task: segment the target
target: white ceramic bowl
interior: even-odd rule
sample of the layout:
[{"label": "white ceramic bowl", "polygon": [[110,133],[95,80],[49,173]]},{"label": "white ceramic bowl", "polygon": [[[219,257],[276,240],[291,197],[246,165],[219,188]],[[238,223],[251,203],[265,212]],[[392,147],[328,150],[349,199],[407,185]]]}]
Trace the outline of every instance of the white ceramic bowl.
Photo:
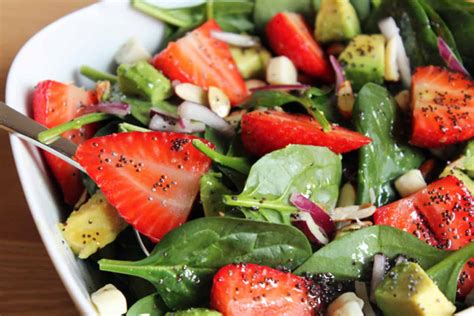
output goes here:
[{"label": "white ceramic bowl", "polygon": [[[92,84],[78,75],[78,66],[87,65],[103,70],[110,70],[113,66],[113,57],[119,46],[132,36],[138,37],[150,52],[156,52],[164,30],[162,23],[134,10],[126,0],[110,0],[97,3],[72,13],[58,20],[46,27],[29,40],[22,48],[16,57],[9,72],[6,89],[6,104],[25,114],[31,114],[31,93],[35,85],[41,80],[52,79],[63,82],[75,82],[80,85],[88,86]],[[92,275],[87,270],[87,266],[75,257],[64,243],[56,224],[64,219],[66,212],[62,209],[61,198],[55,190],[46,168],[37,149],[12,136],[11,141],[14,156],[19,175],[28,204],[37,227],[48,252],[66,288],[82,314],[95,315],[95,310],[88,295],[97,288]],[[159,1],[168,5],[183,5],[190,2],[185,0],[179,1]]]}]

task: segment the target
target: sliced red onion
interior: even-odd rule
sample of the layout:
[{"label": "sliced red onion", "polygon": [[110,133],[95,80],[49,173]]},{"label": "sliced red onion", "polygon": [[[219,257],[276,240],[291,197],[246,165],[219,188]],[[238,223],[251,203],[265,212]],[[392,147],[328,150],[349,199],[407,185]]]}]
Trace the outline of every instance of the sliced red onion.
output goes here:
[{"label": "sliced red onion", "polygon": [[99,112],[106,113],[122,117],[127,115],[130,114],[131,110],[131,106],[128,104],[116,102],[103,102],[105,103],[100,103],[96,105],[90,106],[85,107],[80,110],[81,115],[82,115],[90,113]]},{"label": "sliced red onion", "polygon": [[187,119],[185,119],[182,118],[178,120],[178,124],[184,131],[188,131],[189,133],[202,132],[205,130],[205,124],[201,122],[196,121],[192,121]]},{"label": "sliced red onion", "polygon": [[338,89],[345,80],[345,78],[343,70],[337,59],[332,55],[330,55],[329,58],[332,66],[336,75],[336,90]]},{"label": "sliced red onion", "polygon": [[178,114],[165,111],[161,109],[154,107],[153,106],[150,110],[150,117],[152,117],[156,114],[163,116],[170,117],[170,118],[179,119],[179,118]]},{"label": "sliced red onion", "polygon": [[252,88],[250,90],[251,92],[262,91],[285,91],[302,90],[306,90],[310,88],[311,88],[311,86],[304,84],[296,84],[294,85],[268,85]]},{"label": "sliced red onion", "polygon": [[310,214],[316,225],[320,226],[323,230],[328,238],[332,238],[336,232],[336,228],[335,224],[330,216],[320,207],[315,203],[306,197],[302,194],[294,192],[290,198],[290,202],[297,208],[301,211],[305,212]]},{"label": "sliced red onion", "polygon": [[441,57],[442,57],[446,64],[451,70],[459,72],[469,76],[471,75],[469,73],[458,59],[454,53],[442,37],[439,36],[437,41],[439,53]]},{"label": "sliced red onion", "polygon": [[381,254],[376,254],[374,257],[374,261],[372,273],[371,286],[370,300],[375,303],[375,291],[378,285],[382,282],[385,275],[386,269],[386,264],[388,260],[388,259],[385,255]]},{"label": "sliced red onion", "polygon": [[168,131],[182,133],[189,133],[200,132],[205,130],[205,124],[198,122],[192,122],[188,120],[182,119],[175,119],[170,117],[164,116],[157,114],[155,114],[152,118],[149,124],[149,128],[156,131]]},{"label": "sliced red onion", "polygon": [[211,31],[211,36],[216,39],[231,45],[241,47],[254,47],[259,45],[260,43],[258,38],[247,35],[233,33],[229,32],[219,31]]},{"label": "sliced red onion", "polygon": [[394,37],[396,37],[397,49],[397,64],[399,68],[402,81],[405,87],[410,87],[411,83],[411,73],[410,62],[405,50],[403,42],[401,37],[399,33],[399,29],[396,24],[395,20],[391,17],[389,17],[380,21],[378,25],[380,30],[387,40],[389,40]]},{"label": "sliced red onion", "polygon": [[321,226],[317,225],[311,214],[308,212],[299,212],[299,213],[292,215],[291,223],[297,228],[302,231],[311,243],[317,246],[321,246],[325,245],[329,243],[329,239],[327,235]]},{"label": "sliced red onion", "polygon": [[222,118],[205,106],[192,102],[188,101],[184,101],[178,108],[178,113],[180,117],[184,119],[198,121],[217,130],[223,134],[230,137],[234,135],[235,131],[233,127]]}]

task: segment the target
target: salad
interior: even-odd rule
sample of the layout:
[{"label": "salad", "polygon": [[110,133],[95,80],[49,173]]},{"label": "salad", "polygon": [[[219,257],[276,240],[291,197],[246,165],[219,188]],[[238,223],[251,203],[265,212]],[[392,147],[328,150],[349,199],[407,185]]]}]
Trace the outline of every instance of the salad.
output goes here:
[{"label": "salad", "polygon": [[40,81],[33,90],[33,118],[48,128],[37,137],[46,144],[63,136],[78,145],[75,157],[82,171],[46,152],[44,157],[62,193],[69,214],[58,227],[73,253],[89,263],[98,283],[108,284],[90,296],[100,315],[348,315],[472,315],[474,311],[474,207],[474,80],[474,2],[461,0],[237,0],[229,1],[209,0],[201,5],[167,10],[140,0],[133,0],[133,7],[166,23],[160,50],[149,53],[136,38],[129,39],[115,54],[116,70],[110,74],[89,66],[82,66],[79,72],[96,84],[91,90],[51,80]]}]

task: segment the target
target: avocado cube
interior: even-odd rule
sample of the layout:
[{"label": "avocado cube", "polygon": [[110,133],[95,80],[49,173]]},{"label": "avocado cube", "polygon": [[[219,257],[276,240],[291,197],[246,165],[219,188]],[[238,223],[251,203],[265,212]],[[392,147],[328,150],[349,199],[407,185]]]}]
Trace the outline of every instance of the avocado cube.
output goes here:
[{"label": "avocado cube", "polygon": [[167,98],[172,95],[172,88],[170,80],[165,77],[161,72],[156,69],[146,61],[140,61],[134,64],[122,64],[117,68],[118,82],[121,90],[124,94],[131,95],[136,95],[144,97],[147,100],[154,104]]},{"label": "avocado cube", "polygon": [[59,223],[58,226],[61,231],[64,238],[71,249],[79,258],[83,259],[87,258],[99,249],[104,247],[113,241],[117,236],[127,225],[125,221],[120,216],[115,208],[110,205],[103,194],[98,190],[91,198],[76,211],[71,213],[65,223]]},{"label": "avocado cube", "polygon": [[377,305],[383,312],[384,316],[446,316],[450,316],[455,312],[456,308],[444,295],[437,286],[420,266],[412,262],[407,263],[402,263],[395,266],[376,289],[375,296]]},{"label": "avocado cube", "polygon": [[322,0],[316,19],[315,38],[321,42],[327,42],[348,40],[361,33],[361,30],[359,20],[356,12],[349,0]]},{"label": "avocado cube", "polygon": [[339,57],[339,60],[344,70],[347,79],[351,81],[354,90],[359,91],[366,83],[371,82],[381,84],[384,82],[385,65],[385,39],[383,35],[358,35],[352,40]]}]

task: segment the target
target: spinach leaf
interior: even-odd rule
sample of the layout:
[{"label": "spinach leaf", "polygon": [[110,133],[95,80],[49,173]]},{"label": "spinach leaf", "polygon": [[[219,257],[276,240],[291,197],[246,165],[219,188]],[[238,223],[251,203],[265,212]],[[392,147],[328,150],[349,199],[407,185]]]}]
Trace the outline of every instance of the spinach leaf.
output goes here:
[{"label": "spinach leaf", "polygon": [[456,42],[460,55],[465,66],[470,73],[474,73],[474,47],[472,44],[474,41],[474,4],[459,0],[425,0],[439,15],[444,21],[449,28]]},{"label": "spinach leaf", "polygon": [[333,209],[338,197],[341,174],[341,157],[324,147],[300,145],[290,145],[285,148],[271,152],[260,159],[252,166],[243,191],[240,195],[232,196],[224,196],[224,203],[231,206],[237,206],[243,208],[245,216],[257,220],[265,220],[280,223],[289,223],[290,215],[296,212],[296,208],[289,204],[289,198],[292,193],[297,192],[304,194],[328,211]]},{"label": "spinach leaf", "polygon": [[315,14],[313,4],[311,0],[277,0],[279,1],[271,0],[255,0],[255,5],[253,18],[257,32],[262,33],[264,32],[266,24],[270,21],[273,16],[280,12],[293,12],[303,14],[309,22],[314,21]]},{"label": "spinach leaf", "polygon": [[[372,12],[367,22],[367,31],[374,33],[379,33],[378,22],[383,19],[390,16],[393,17],[400,29],[400,34],[403,40],[404,45],[412,67],[413,68],[425,65],[445,65],[439,54],[437,44],[437,36],[431,27],[430,20],[423,7],[418,0],[383,0],[380,6]],[[455,52],[455,47],[451,47]]]},{"label": "spinach leaf", "polygon": [[239,172],[244,175],[248,174],[250,168],[250,164],[247,158],[243,157],[234,157],[225,155],[218,152],[212,149],[207,145],[199,139],[195,139],[192,143],[194,147],[200,151],[205,155],[210,158],[213,162],[217,164],[234,170]]},{"label": "spinach leaf", "polygon": [[210,142],[214,145],[215,145],[215,151],[221,154],[224,154],[227,150],[229,148],[229,144],[228,140],[220,135],[218,131],[208,126],[207,125],[204,134],[204,138]]},{"label": "spinach leaf", "polygon": [[[142,0],[133,0],[132,5],[138,10],[162,21],[166,23],[165,35],[161,45],[161,49],[165,47],[171,41],[175,41],[200,25],[208,18],[206,10],[207,10],[206,3],[189,7],[185,7],[173,9],[161,8],[148,3]],[[254,25],[252,20],[252,16],[254,5],[253,1],[247,0],[214,0],[212,6],[212,16],[224,31],[235,32],[247,32],[254,33]]]},{"label": "spinach leaf", "polygon": [[468,245],[461,249],[451,253],[450,255],[427,270],[427,273],[433,281],[437,284],[441,291],[445,294],[447,298],[453,302],[455,302],[457,289],[458,279],[462,269],[468,260],[474,256],[474,243],[469,243]]},{"label": "spinach leaf", "polygon": [[171,231],[157,244],[150,257],[135,262],[103,259],[99,261],[100,270],[131,275],[145,278],[153,284],[168,307],[175,310],[199,305],[208,301],[208,297],[213,275],[221,267],[229,263],[246,262],[267,265],[273,267],[282,266],[290,269],[294,269],[311,255],[311,247],[305,236],[296,228],[286,225],[282,225],[224,217],[207,217],[191,221]]},{"label": "spinach leaf", "polygon": [[169,310],[159,295],[157,293],[144,297],[131,306],[126,315],[127,316],[138,316],[146,314],[150,316],[165,316],[166,312]]},{"label": "spinach leaf", "polygon": [[420,4],[423,8],[428,16],[430,21],[430,25],[436,35],[442,37],[444,40],[452,50],[455,55],[461,60],[460,52],[459,54],[456,43],[453,35],[444,21],[428,3],[429,0],[418,0]]},{"label": "spinach leaf", "polygon": [[470,177],[474,177],[474,140],[469,142],[468,143],[464,151],[465,156],[463,165],[463,169],[467,171],[467,172]]},{"label": "spinach leaf", "polygon": [[222,183],[222,174],[213,172],[209,172],[202,176],[200,180],[200,197],[204,211],[205,217],[212,216],[220,216],[220,213],[224,213],[229,207],[222,202],[223,195],[230,194],[233,192]]},{"label": "spinach leaf", "polygon": [[372,265],[372,258],[375,254],[382,253],[391,258],[401,254],[413,259],[417,260],[421,267],[425,269],[430,268],[448,256],[450,252],[441,250],[428,245],[411,234],[389,226],[382,226],[376,225],[353,232],[333,241],[316,252],[294,272],[297,274],[310,273],[314,274],[326,272],[332,273],[338,279],[353,279],[368,280]]},{"label": "spinach leaf", "polygon": [[370,0],[350,0],[350,2],[356,11],[358,16],[359,20],[362,21],[366,19],[370,13],[370,7],[371,5]]},{"label": "spinach leaf", "polygon": [[396,193],[392,186],[391,182],[409,170],[419,167],[423,160],[423,156],[415,149],[396,140],[393,133],[395,129],[397,110],[397,105],[386,89],[373,83],[367,83],[360,91],[355,104],[353,113],[354,123],[358,132],[373,139],[372,142],[359,150],[358,192],[358,203],[363,204],[371,201],[371,195],[375,195],[375,204],[378,206],[386,204],[396,198]]},{"label": "spinach leaf", "polygon": [[198,9],[203,5],[196,6],[179,8],[175,9],[167,9],[158,7],[148,3],[142,0],[132,0],[132,5],[138,10],[143,12],[168,24],[179,27],[185,27],[194,24],[199,21],[203,20],[204,16],[203,11]]},{"label": "spinach leaf", "polygon": [[271,108],[291,103],[297,103],[304,107],[310,115],[314,117],[320,124],[325,131],[329,131],[331,127],[326,117],[327,116],[335,119],[335,107],[332,107],[328,94],[330,93],[316,88],[310,88],[300,97],[291,94],[287,92],[279,91],[257,91],[253,93],[248,101],[243,104],[243,108],[251,108],[262,107]]},{"label": "spinach leaf", "polygon": [[177,112],[177,107],[174,105],[166,101],[161,101],[154,104],[150,102],[134,98],[128,97],[121,97],[120,101],[129,104],[131,107],[131,116],[143,125],[148,126],[150,119],[150,111],[153,107],[161,110],[165,112],[176,114]]}]

